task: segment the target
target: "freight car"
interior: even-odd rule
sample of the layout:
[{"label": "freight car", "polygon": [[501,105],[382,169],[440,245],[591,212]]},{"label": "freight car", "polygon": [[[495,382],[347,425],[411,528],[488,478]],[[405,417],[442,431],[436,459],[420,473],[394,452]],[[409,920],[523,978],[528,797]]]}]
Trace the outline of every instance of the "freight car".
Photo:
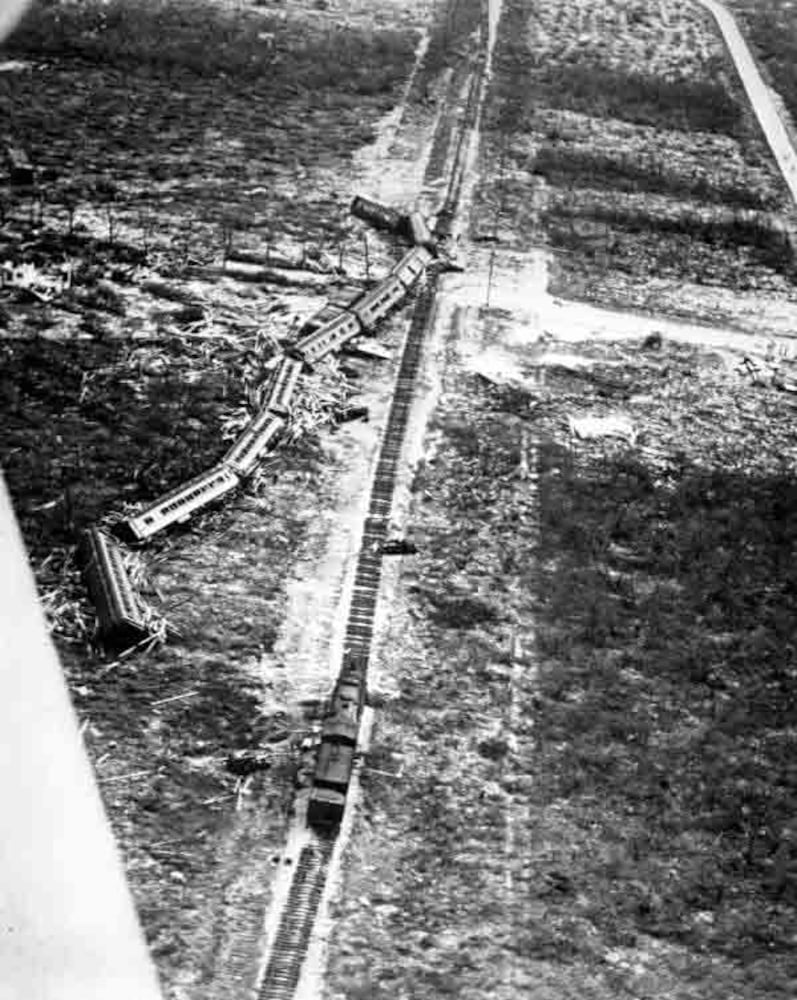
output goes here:
[{"label": "freight car", "polygon": [[405,217],[396,210],[372,200],[361,196],[356,196],[352,201],[350,209],[351,213],[376,227],[396,232],[400,231]]},{"label": "freight car", "polygon": [[124,648],[136,644],[148,634],[142,609],[128,576],[121,551],[113,539],[97,528],[91,528],[84,532],[78,546],[78,560],[97,615],[99,637],[108,648]]},{"label": "freight car", "polygon": [[329,709],[322,722],[322,742],[345,742],[355,745],[365,696],[365,681],[357,675],[342,673],[335,688]]},{"label": "freight car", "polygon": [[125,523],[129,535],[136,541],[143,541],[172,524],[184,522],[194,513],[239,486],[239,475],[227,465],[220,464],[160,498],[137,515],[128,519]]}]

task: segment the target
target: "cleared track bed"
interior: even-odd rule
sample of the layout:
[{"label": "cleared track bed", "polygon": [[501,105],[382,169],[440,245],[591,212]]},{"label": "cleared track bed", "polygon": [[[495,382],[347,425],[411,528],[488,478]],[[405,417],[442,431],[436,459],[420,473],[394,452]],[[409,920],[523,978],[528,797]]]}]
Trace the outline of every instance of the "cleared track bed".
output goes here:
[{"label": "cleared track bed", "polygon": [[[365,670],[370,654],[381,574],[382,546],[386,540],[401,456],[422,360],[423,348],[438,282],[438,271],[432,268],[419,292],[401,359],[390,409],[382,440],[369,498],[368,515],[365,521],[345,630],[343,660],[356,656]],[[291,1000],[298,985],[317,910],[322,896],[334,839],[319,836],[315,842],[303,848],[258,992],[258,1000]],[[475,124],[482,73],[476,70],[471,77],[465,106],[454,126],[449,115],[440,121],[425,179],[426,184],[441,176],[447,163],[452,163],[445,199],[438,220],[436,235],[447,235],[458,201],[462,180],[465,136]]]},{"label": "cleared track bed", "polygon": [[305,846],[300,853],[295,872],[263,980],[258,993],[258,1000],[290,1000],[298,983],[303,958],[305,954],[325,882],[333,842],[320,841]]}]

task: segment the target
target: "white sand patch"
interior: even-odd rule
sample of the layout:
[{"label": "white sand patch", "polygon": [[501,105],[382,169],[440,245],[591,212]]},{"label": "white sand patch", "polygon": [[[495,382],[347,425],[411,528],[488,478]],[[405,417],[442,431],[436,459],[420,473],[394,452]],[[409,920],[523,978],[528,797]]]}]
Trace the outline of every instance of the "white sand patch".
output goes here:
[{"label": "white sand patch", "polygon": [[4,60],[0,62],[0,73],[11,72],[18,72],[34,68],[33,67],[33,63],[27,61],[17,60]]},{"label": "white sand patch", "polygon": [[611,437],[623,439],[633,444],[636,439],[637,433],[632,422],[627,416],[619,414],[607,415],[609,416],[597,417],[589,416],[580,418],[568,417],[568,427],[571,435],[582,440],[590,440]]},{"label": "white sand patch", "polygon": [[507,330],[502,339],[507,348],[535,345],[542,339],[559,344],[576,344],[593,341],[635,340],[658,334],[664,339],[717,351],[730,351],[747,355],[771,355],[778,344],[793,344],[797,335],[797,325],[788,332],[773,332],[766,335],[746,333],[725,327],[700,324],[624,311],[604,309],[585,303],[567,302],[547,293],[549,255],[544,250],[534,250],[527,254],[503,253],[497,254],[490,268],[490,251],[479,250],[469,253],[468,272],[450,277],[446,289],[460,304],[492,310],[506,315]]},{"label": "white sand patch", "polygon": [[[437,116],[410,134],[404,121],[408,99],[418,71],[429,45],[428,29],[421,37],[416,48],[414,64],[399,103],[384,116],[376,127],[376,138],[373,143],[358,150],[352,158],[355,181],[359,186],[357,193],[367,196],[395,208],[413,208],[422,184],[422,180],[437,123]],[[399,129],[405,125],[399,140]]]}]

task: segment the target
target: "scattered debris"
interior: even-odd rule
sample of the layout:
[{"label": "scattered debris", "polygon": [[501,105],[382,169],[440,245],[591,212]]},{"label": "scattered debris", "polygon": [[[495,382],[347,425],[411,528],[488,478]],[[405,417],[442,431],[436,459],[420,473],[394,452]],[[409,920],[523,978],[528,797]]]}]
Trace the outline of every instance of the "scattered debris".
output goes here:
[{"label": "scattered debris", "polygon": [[126,774],[106,777],[100,777],[98,780],[102,783],[111,783],[136,779],[149,776],[154,772],[151,770],[141,770],[143,771],[134,772]]},{"label": "scattered debris", "polygon": [[392,353],[380,345],[366,342],[361,340],[357,342],[350,341],[342,347],[342,353],[354,357],[366,359],[383,361],[390,360]]},{"label": "scattered debris", "polygon": [[244,750],[231,753],[225,760],[225,766],[229,772],[240,777],[246,777],[256,772],[266,770],[271,767],[271,759],[269,755],[261,751]]},{"label": "scattered debris", "polygon": [[24,150],[13,142],[6,140],[5,145],[5,158],[8,166],[9,180],[12,186],[32,186],[35,178],[34,168]]},{"label": "scattered debris", "polygon": [[72,286],[72,267],[69,262],[55,267],[54,273],[45,273],[31,263],[15,264],[6,260],[0,268],[0,287],[7,287],[22,290],[42,302],[50,302]]},{"label": "scattered debris", "polygon": [[361,420],[368,422],[370,409],[366,406],[351,406],[343,409],[336,417],[337,423],[343,423],[357,420]]},{"label": "scattered debris", "polygon": [[187,692],[165,698],[152,702],[152,707],[156,707],[182,700],[194,697],[199,693],[197,690],[192,690]]},{"label": "scattered debris", "polygon": [[788,373],[784,364],[770,364],[746,355],[739,366],[742,372],[751,378],[753,385],[764,387],[772,387],[784,392],[797,393],[797,379]]},{"label": "scattered debris", "polygon": [[416,544],[405,538],[388,538],[382,545],[380,550],[382,555],[402,555],[417,554],[418,550]]},{"label": "scattered debris", "polygon": [[598,417],[567,418],[569,431],[572,437],[584,440],[588,440],[608,437],[619,438],[626,441],[632,445],[636,443],[637,433],[629,417],[616,416]]}]

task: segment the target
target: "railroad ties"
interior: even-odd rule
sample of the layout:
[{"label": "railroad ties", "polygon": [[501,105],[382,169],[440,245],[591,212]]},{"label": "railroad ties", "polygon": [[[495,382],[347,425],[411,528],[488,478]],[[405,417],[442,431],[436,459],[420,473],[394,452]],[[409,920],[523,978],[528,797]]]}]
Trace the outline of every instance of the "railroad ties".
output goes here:
[{"label": "railroad ties", "polygon": [[307,949],[315,918],[325,884],[329,862],[333,847],[333,841],[321,840],[315,843],[304,846],[300,853],[287,899],[285,904],[266,968],[257,996],[257,1000],[291,1000],[299,980],[303,959]]},{"label": "railroad ties", "polygon": [[370,492],[368,513],[364,526],[345,631],[343,658],[328,712],[322,725],[322,740],[307,812],[308,824],[317,831],[317,839],[302,849],[257,996],[257,1000],[293,1000],[326,880],[328,864],[338,826],[344,812],[365,691],[381,574],[381,565],[401,456],[437,279],[434,272],[419,294],[403,351],[394,392]]},{"label": "railroad ties", "polygon": [[[258,1000],[293,1000],[312,932],[314,913],[307,914],[308,900],[315,900],[315,909],[321,904],[325,867],[318,854],[333,844],[345,809],[351,766],[348,753],[332,753],[329,748],[335,740],[338,746],[350,744],[349,728],[333,720],[336,697],[347,682],[358,681],[361,694],[366,686],[383,557],[392,551],[388,531],[399,468],[439,273],[436,269],[419,293],[404,347],[388,418],[371,487],[346,624],[342,662],[326,719],[322,725],[321,747],[316,772],[308,803],[307,824],[316,828],[317,842],[302,851],[301,868],[296,872],[258,994]],[[464,137],[461,133],[456,140],[454,163],[447,194],[431,238],[449,236],[461,186]],[[436,252],[424,245],[418,245],[393,272],[408,286],[419,277]],[[481,72],[471,82],[466,109],[459,126],[462,134],[475,123]],[[442,148],[447,148],[451,139],[451,125],[441,118],[435,143],[440,161],[433,169],[443,172]],[[428,227],[416,218],[416,234],[425,240]],[[353,728],[359,729],[360,713],[359,706]],[[315,865],[310,875],[303,866]],[[434,174],[431,163],[426,173]],[[447,254],[442,250],[444,268]],[[341,779],[341,769],[348,771]]]},{"label": "railroad ties", "polygon": [[[369,499],[368,515],[365,521],[345,631],[343,657],[335,688],[336,692],[352,678],[365,689],[381,575],[381,569],[401,454],[407,429],[429,315],[435,292],[436,280],[434,274],[419,295],[402,356],[387,422],[383,435]],[[323,730],[319,758],[310,796],[307,816],[308,824],[318,829],[327,830],[336,826],[342,819],[354,757],[332,751],[332,745],[340,741]]]}]

